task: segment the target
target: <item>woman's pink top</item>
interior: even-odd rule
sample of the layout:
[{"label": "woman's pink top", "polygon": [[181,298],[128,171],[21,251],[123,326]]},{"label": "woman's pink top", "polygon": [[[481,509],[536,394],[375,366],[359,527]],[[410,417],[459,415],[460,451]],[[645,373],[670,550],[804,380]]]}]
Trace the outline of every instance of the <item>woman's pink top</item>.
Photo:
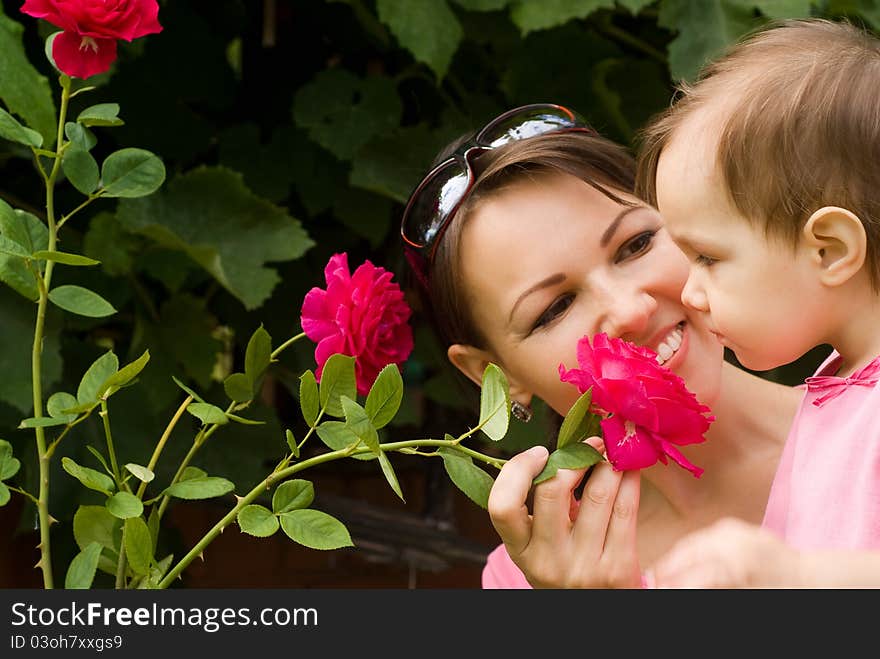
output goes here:
[{"label": "woman's pink top", "polygon": [[501,544],[488,555],[487,560],[482,572],[482,589],[527,589],[531,587],[521,570],[513,562],[506,550],[505,546]]},{"label": "woman's pink top", "polygon": [[788,544],[801,549],[863,549],[880,548],[880,383],[880,356],[847,378],[835,376],[842,360],[835,350],[806,382],[806,392],[789,433],[772,486],[762,526],[778,533]]}]

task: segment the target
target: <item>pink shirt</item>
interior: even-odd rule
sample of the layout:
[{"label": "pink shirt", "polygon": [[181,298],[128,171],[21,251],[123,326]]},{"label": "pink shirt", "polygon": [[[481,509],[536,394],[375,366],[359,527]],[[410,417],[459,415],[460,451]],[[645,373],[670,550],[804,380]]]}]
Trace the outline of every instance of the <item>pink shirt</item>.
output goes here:
[{"label": "pink shirt", "polygon": [[482,589],[527,589],[531,588],[523,573],[513,562],[506,550],[505,546],[501,544],[488,555],[487,560],[482,572]]},{"label": "pink shirt", "polygon": [[865,549],[880,548],[880,383],[880,356],[847,378],[834,376],[840,365],[840,356],[835,350],[806,382],[806,394],[800,405],[785,445],[771,490],[762,526],[775,532],[794,547],[802,549]]}]

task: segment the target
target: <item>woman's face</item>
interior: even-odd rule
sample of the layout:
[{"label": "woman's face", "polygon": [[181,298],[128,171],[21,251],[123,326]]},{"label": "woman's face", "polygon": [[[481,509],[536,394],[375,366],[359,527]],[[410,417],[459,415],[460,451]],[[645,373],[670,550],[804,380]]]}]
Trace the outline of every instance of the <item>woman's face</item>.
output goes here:
[{"label": "woman's face", "polygon": [[573,176],[559,173],[516,184],[480,202],[463,228],[460,253],[463,281],[477,325],[483,329],[493,358],[503,368],[512,385],[537,396],[563,415],[580,395],[573,386],[559,381],[558,366],[577,367],[576,349],[579,338],[601,332],[649,347],[668,359],[664,364],[680,375],[703,403],[711,404],[718,394],[723,348],[709,332],[692,321],[680,298],[689,271],[686,258],[669,237],[656,210],[646,205],[622,206]]}]

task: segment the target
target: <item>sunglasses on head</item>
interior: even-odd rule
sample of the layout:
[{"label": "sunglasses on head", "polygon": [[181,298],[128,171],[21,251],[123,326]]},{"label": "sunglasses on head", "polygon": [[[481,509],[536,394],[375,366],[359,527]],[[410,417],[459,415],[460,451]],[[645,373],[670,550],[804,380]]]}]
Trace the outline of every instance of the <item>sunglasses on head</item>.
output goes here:
[{"label": "sunglasses on head", "polygon": [[476,178],[470,162],[481,154],[513,142],[544,135],[576,131],[594,133],[593,129],[575,112],[563,106],[554,104],[531,104],[512,109],[493,119],[470,140],[459,146],[453,154],[435,167],[424,177],[411,195],[405,208],[401,224],[401,236],[405,244],[407,258],[416,271],[423,276],[432,262],[440,239],[457,211],[473,187]]}]

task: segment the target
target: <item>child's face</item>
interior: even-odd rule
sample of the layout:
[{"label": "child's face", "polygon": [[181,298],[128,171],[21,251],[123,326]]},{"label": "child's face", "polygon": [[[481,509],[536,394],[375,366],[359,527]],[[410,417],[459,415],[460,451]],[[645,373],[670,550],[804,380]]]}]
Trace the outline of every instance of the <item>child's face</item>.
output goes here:
[{"label": "child's face", "polygon": [[730,202],[714,166],[713,129],[685,122],[661,154],[656,177],[658,207],[673,239],[688,257],[690,268],[688,279],[682,293],[682,302],[706,315],[705,322],[723,345],[731,349],[744,366],[753,370],[767,370],[791,362],[819,343],[815,329],[823,315],[821,288],[808,259],[808,251],[765,236],[762,228],[748,222]]}]

